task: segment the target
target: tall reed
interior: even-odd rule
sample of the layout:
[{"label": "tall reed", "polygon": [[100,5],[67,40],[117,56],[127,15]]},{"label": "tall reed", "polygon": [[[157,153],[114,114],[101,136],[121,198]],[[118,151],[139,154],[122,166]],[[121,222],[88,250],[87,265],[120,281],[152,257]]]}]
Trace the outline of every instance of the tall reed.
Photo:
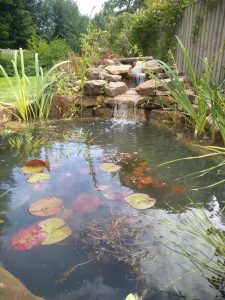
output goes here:
[{"label": "tall reed", "polygon": [[[10,90],[14,97],[15,101],[16,112],[13,113],[17,118],[26,121],[30,119],[43,119],[48,118],[49,113],[51,105],[53,94],[53,88],[56,81],[59,76],[62,76],[62,73],[55,73],[56,69],[61,65],[67,63],[67,61],[61,62],[52,67],[44,76],[43,69],[39,65],[39,61],[37,52],[35,55],[35,70],[36,74],[35,79],[35,89],[31,84],[30,79],[26,76],[23,51],[20,47],[19,51],[20,57],[20,65],[21,73],[19,72],[18,59],[18,51],[15,51],[14,61],[12,60],[14,71],[14,78],[16,78],[16,84],[14,85],[11,79],[6,72],[0,64],[0,69],[3,75],[8,83]],[[0,102],[0,104],[9,108],[13,105],[4,102]]]},{"label": "tall reed", "polygon": [[[223,83],[219,85],[216,85],[213,79],[213,69],[210,65],[207,58],[203,59],[204,70],[199,80],[195,71],[192,65],[191,60],[186,48],[178,37],[177,38],[178,42],[182,50],[185,60],[187,69],[187,73],[191,82],[192,88],[195,94],[195,104],[194,106],[188,94],[184,83],[180,82],[179,76],[177,75],[177,71],[172,69],[169,65],[161,61],[158,62],[170,80],[170,84],[154,75],[149,75],[157,81],[168,91],[169,91],[182,111],[180,112],[189,124],[194,127],[196,136],[201,136],[205,134],[207,129],[207,125],[211,120],[210,129],[210,136],[213,143],[215,140],[215,131],[219,128],[224,144],[225,142],[225,111],[224,113],[225,98],[221,92],[221,87]],[[167,105],[172,108],[168,103]]]}]

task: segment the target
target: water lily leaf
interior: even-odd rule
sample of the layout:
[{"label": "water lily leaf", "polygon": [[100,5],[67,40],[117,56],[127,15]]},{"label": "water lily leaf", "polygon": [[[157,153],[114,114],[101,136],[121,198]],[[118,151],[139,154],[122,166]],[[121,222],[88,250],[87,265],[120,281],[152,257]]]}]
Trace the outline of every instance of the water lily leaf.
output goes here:
[{"label": "water lily leaf", "polygon": [[123,196],[125,195],[119,192],[111,192],[113,193],[108,193],[104,194],[104,197],[111,200],[123,200],[125,196]]},{"label": "water lily leaf", "polygon": [[50,177],[50,175],[49,174],[41,173],[37,173],[39,174],[34,174],[27,179],[27,182],[30,183],[35,183],[40,182],[44,180],[48,180]]},{"label": "water lily leaf", "polygon": [[29,162],[25,163],[26,168],[27,167],[30,166],[32,167],[37,166],[41,166],[46,167],[46,162],[42,160],[38,159],[33,159],[35,160],[30,160]]},{"label": "water lily leaf", "polygon": [[41,173],[45,170],[45,167],[41,166],[25,166],[19,170],[20,173],[30,175],[34,174]]},{"label": "water lily leaf", "polygon": [[63,210],[62,203],[63,205],[63,200],[56,198],[52,197],[48,197],[48,198],[41,199],[36,201],[30,204],[29,211],[32,215],[41,216],[50,216],[58,214],[62,212]]},{"label": "water lily leaf", "polygon": [[135,193],[130,195],[126,197],[125,198],[126,202],[132,206],[133,208],[140,209],[146,209],[150,208],[154,206],[156,202],[156,199],[152,198],[148,195],[143,193]]},{"label": "water lily leaf", "polygon": [[99,168],[100,168],[101,171],[108,172],[116,172],[120,170],[121,168],[122,167],[113,163],[104,163],[102,164],[101,164]]},{"label": "water lily leaf", "polygon": [[34,160],[29,161],[26,163],[25,163],[24,167],[19,170],[19,172],[25,174],[30,175],[38,173],[42,173],[45,169],[46,167],[47,169],[49,164],[43,161],[38,159],[34,159]]},{"label": "water lily leaf", "polygon": [[74,201],[73,208],[75,211],[83,213],[88,213],[95,212],[101,205],[101,201],[94,195],[83,194],[83,195],[78,196]]},{"label": "water lily leaf", "polygon": [[97,186],[95,189],[95,190],[100,191],[104,191],[110,188],[110,186],[106,185],[100,185],[102,186]]},{"label": "water lily leaf", "polygon": [[141,300],[141,298],[136,294],[129,294],[126,298],[125,300]]},{"label": "water lily leaf", "polygon": [[48,235],[44,232],[42,232],[40,226],[36,225],[26,228],[23,229],[16,233],[11,239],[11,244],[15,250],[20,251],[29,250],[38,247],[44,241],[47,236]]},{"label": "water lily leaf", "polygon": [[46,233],[47,235],[43,242],[42,241],[42,245],[49,245],[54,244],[60,242],[65,239],[69,236],[71,235],[72,231],[68,226],[64,226],[65,224],[64,220],[63,220],[59,218],[50,218],[39,223],[39,227],[40,226],[42,231]]}]

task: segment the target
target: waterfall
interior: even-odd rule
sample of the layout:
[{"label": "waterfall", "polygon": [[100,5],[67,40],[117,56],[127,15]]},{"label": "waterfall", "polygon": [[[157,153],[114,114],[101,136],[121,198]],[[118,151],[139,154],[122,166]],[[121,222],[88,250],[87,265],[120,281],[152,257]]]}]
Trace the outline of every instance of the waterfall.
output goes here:
[{"label": "waterfall", "polygon": [[133,69],[132,68],[132,72],[135,76],[137,85],[138,85],[144,82],[146,77],[146,74],[142,72],[143,69],[145,65],[142,61],[137,61]]},{"label": "waterfall", "polygon": [[126,103],[122,103],[118,101],[118,102],[114,104],[114,119],[116,122],[125,123],[131,123],[136,122],[136,108],[135,102],[133,106],[132,106]]}]

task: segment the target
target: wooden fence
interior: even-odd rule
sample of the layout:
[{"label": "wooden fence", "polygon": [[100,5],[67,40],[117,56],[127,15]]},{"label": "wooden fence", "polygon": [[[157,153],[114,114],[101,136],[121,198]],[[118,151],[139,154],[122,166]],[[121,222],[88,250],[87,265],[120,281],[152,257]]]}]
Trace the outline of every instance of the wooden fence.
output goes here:
[{"label": "wooden fence", "polygon": [[[208,7],[205,0],[199,0],[187,7],[181,22],[177,30],[177,35],[181,40],[187,49],[189,53],[193,66],[198,76],[200,75],[203,69],[203,60],[206,56],[211,63],[216,56],[214,67],[214,78],[217,83],[221,83],[225,77],[225,0],[218,0],[210,7]],[[176,56],[176,62],[179,70],[186,71],[186,67],[183,53],[178,45]],[[194,30],[196,35],[194,37]]]}]

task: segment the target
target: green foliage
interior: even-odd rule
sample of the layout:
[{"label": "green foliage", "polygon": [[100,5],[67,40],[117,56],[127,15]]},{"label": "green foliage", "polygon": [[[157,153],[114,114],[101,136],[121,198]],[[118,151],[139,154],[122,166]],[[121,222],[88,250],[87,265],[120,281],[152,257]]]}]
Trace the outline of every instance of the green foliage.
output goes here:
[{"label": "green foliage", "polygon": [[[14,69],[12,63],[13,57],[14,59],[14,54],[12,53],[8,53],[0,52],[0,65],[4,68],[6,72],[10,77],[14,75]],[[26,75],[28,76],[32,76],[35,75],[35,70],[33,62],[33,55],[32,53],[28,51],[24,51],[23,56],[24,54],[24,59]],[[21,73],[21,60],[19,52],[18,54],[18,71],[20,75]],[[3,76],[2,72],[0,72],[0,77]]]},{"label": "green foliage", "polygon": [[[29,118],[40,119],[48,118],[48,116],[50,109],[53,92],[54,85],[57,79],[61,74],[54,74],[55,70],[61,65],[66,62],[62,62],[52,67],[44,76],[42,68],[39,65],[38,54],[35,54],[35,70],[36,74],[35,87],[35,93],[30,81],[25,72],[25,65],[24,60],[23,51],[24,50],[20,49],[20,61],[21,75],[19,74],[18,67],[18,56],[16,50],[14,59],[12,63],[14,70],[14,75],[16,79],[16,86],[4,69],[0,64],[0,69],[7,81],[12,93],[14,96],[16,109],[15,116],[19,119],[27,121]],[[3,102],[2,104],[7,107],[9,104]]]},{"label": "green foliage", "polygon": [[192,65],[190,58],[186,49],[180,40],[177,38],[185,59],[187,67],[187,71],[193,85],[194,92],[196,96],[196,100],[197,108],[194,108],[192,103],[188,96],[184,85],[180,82],[176,71],[172,70],[168,65],[161,61],[158,61],[171,81],[170,85],[152,74],[153,78],[158,81],[169,91],[176,101],[179,106],[184,110],[183,116],[191,126],[195,127],[195,133],[200,136],[204,135],[206,131],[207,116],[211,119],[210,134],[213,143],[215,140],[215,133],[217,128],[219,128],[224,144],[225,142],[225,120],[224,122],[225,115],[224,111],[225,103],[225,99],[220,88],[220,85],[216,85],[213,80],[213,72],[212,68],[209,64],[207,58],[204,59],[204,71],[198,81],[197,76]]},{"label": "green foliage", "polygon": [[[179,223],[174,220],[167,222],[163,222],[164,225],[170,227],[177,235],[184,236],[192,246],[184,247],[180,242],[170,241],[165,237],[165,244],[191,261],[197,269],[201,271],[204,277],[224,295],[224,285],[225,263],[225,250],[224,246],[225,240],[224,232],[218,229],[214,223],[212,217],[210,218],[204,209],[195,208],[189,211]],[[223,210],[217,214],[216,218],[223,218]]]},{"label": "green foliage", "polygon": [[80,34],[86,32],[88,18],[80,15],[76,2],[71,0],[43,0],[40,4],[38,17],[37,20],[37,34],[42,37],[48,40],[53,40],[57,38],[64,39],[67,43],[74,51],[80,51],[80,46],[79,42]]},{"label": "green foliage", "polygon": [[[118,54],[127,56],[140,54],[147,55],[153,55],[160,59],[165,60],[169,49],[174,50],[175,48],[175,41],[174,37],[176,28],[182,16],[185,6],[192,1],[190,0],[167,0],[125,1],[121,0],[115,1],[107,1],[104,7],[104,10],[97,15],[95,19],[97,24],[103,28],[105,27],[108,32],[110,48],[116,53]],[[131,7],[132,9],[133,14],[129,11]],[[105,26],[99,24],[101,23]]]},{"label": "green foliage", "polygon": [[69,46],[65,40],[58,38],[55,39],[49,42],[46,40],[36,36],[32,36],[28,41],[28,46],[32,54],[32,58],[35,53],[38,53],[40,66],[45,69],[49,68],[56,62],[60,60],[63,60],[67,58],[71,50]]},{"label": "green foliage", "polygon": [[24,0],[10,1],[12,0],[2,0],[0,3],[0,42],[1,48],[11,48],[24,47],[28,38],[35,32],[35,26],[32,21],[31,13],[26,9],[26,1]]}]

